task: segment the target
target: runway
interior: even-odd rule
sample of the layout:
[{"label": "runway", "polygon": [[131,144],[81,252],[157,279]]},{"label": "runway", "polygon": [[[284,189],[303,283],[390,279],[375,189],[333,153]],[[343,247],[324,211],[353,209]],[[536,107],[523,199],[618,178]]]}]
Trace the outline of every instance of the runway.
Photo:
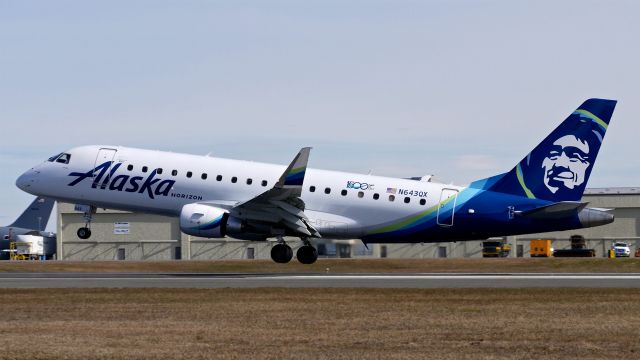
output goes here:
[{"label": "runway", "polygon": [[195,273],[0,273],[0,288],[26,289],[31,288],[259,288],[270,287],[293,288],[473,288],[569,288],[573,287],[598,288],[640,288],[640,273],[626,274],[406,274],[303,274]]}]

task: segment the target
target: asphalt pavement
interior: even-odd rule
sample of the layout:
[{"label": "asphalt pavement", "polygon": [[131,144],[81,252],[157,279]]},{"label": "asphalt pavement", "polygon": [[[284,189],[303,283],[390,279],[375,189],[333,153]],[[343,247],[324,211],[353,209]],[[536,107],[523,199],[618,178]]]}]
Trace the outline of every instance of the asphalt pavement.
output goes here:
[{"label": "asphalt pavement", "polygon": [[640,274],[510,274],[330,274],[262,274],[238,273],[234,274],[224,273],[0,273],[0,288],[180,288],[262,288],[266,287],[297,288],[563,288],[578,287],[601,288],[640,288]]}]

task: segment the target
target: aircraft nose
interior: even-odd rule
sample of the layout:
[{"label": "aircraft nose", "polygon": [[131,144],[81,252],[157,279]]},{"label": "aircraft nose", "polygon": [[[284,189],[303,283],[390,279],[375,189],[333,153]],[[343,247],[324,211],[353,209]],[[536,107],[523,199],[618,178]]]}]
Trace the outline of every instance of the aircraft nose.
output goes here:
[{"label": "aircraft nose", "polygon": [[31,169],[19,176],[17,180],[16,181],[16,186],[22,190],[28,192],[29,192],[30,188],[35,184],[38,171]]}]

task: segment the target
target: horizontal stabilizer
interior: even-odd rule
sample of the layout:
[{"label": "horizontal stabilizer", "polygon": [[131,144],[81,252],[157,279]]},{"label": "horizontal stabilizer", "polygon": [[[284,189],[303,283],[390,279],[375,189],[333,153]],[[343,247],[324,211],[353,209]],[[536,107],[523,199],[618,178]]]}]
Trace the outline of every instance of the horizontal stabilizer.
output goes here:
[{"label": "horizontal stabilizer", "polygon": [[516,211],[515,215],[520,217],[541,218],[561,218],[570,216],[576,214],[586,207],[587,202],[568,202],[560,202],[524,211]]}]

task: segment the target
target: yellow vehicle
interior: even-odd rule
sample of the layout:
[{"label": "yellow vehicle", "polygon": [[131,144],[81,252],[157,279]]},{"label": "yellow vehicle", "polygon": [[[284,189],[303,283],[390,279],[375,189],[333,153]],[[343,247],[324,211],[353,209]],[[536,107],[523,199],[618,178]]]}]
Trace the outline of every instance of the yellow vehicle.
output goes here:
[{"label": "yellow vehicle", "polygon": [[551,257],[552,255],[551,240],[538,239],[536,240],[530,240],[530,257]]},{"label": "yellow vehicle", "polygon": [[511,246],[501,241],[486,241],[482,243],[483,248],[482,255],[484,257],[507,257],[511,250]]}]

